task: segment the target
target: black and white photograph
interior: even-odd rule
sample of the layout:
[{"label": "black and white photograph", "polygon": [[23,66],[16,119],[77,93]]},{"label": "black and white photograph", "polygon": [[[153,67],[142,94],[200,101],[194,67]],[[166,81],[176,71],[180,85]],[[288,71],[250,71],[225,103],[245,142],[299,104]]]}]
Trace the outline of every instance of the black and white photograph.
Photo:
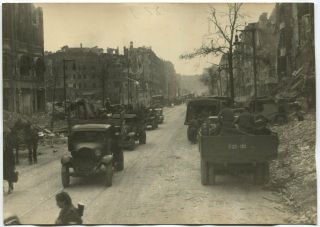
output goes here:
[{"label": "black and white photograph", "polygon": [[2,74],[3,184],[3,225],[158,225],[251,225],[317,225],[316,124],[316,59],[315,36],[317,29],[315,17],[318,6],[313,2],[198,2],[139,2],[47,2],[2,2]]}]

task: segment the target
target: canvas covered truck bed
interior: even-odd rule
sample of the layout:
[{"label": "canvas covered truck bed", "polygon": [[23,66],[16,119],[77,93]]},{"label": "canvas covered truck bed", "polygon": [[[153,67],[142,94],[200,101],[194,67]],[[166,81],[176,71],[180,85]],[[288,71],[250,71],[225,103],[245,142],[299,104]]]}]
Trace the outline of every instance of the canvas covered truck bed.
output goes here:
[{"label": "canvas covered truck bed", "polygon": [[199,148],[201,156],[201,180],[204,185],[208,184],[210,180],[214,183],[215,175],[222,169],[228,169],[228,167],[237,167],[235,168],[248,167],[254,171],[255,181],[258,183],[263,183],[268,180],[269,166],[269,161],[277,157],[278,143],[279,145],[278,137],[275,133],[274,135],[250,135],[210,136],[205,136],[201,135],[199,139]]}]

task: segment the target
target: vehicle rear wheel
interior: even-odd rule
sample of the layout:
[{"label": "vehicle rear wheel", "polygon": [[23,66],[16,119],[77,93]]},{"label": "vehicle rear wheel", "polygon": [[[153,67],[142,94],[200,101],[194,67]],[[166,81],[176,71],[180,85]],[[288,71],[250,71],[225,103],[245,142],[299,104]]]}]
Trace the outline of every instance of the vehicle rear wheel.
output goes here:
[{"label": "vehicle rear wheel", "polygon": [[108,164],[107,166],[106,164],[105,180],[105,186],[109,187],[112,186],[113,171],[112,164]]},{"label": "vehicle rear wheel", "polygon": [[209,174],[208,176],[209,180],[209,184],[211,185],[215,185],[216,181],[215,180],[215,174],[216,176],[215,172],[215,168],[214,165],[209,165],[211,166],[207,166],[209,167],[209,172],[208,170]]},{"label": "vehicle rear wheel", "polygon": [[69,167],[65,165],[62,165],[61,170],[61,176],[62,184],[64,188],[68,187],[70,184],[70,178],[69,171]]},{"label": "vehicle rear wheel", "polygon": [[139,140],[139,144],[146,144],[146,132],[144,131],[143,130],[140,134]]},{"label": "vehicle rear wheel", "polygon": [[279,115],[275,117],[274,122],[275,124],[282,125],[286,123],[286,117],[281,115]]},{"label": "vehicle rear wheel", "polygon": [[269,163],[260,163],[255,167],[254,180],[255,184],[260,185],[267,183],[269,179]]},{"label": "vehicle rear wheel", "polygon": [[202,185],[208,185],[209,181],[208,182],[209,178],[208,163],[205,161],[201,159],[201,181]]}]

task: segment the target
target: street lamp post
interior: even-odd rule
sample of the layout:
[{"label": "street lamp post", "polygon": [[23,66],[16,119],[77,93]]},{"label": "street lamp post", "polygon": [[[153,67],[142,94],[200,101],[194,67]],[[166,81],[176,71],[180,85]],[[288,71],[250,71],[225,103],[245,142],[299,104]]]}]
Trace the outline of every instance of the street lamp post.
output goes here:
[{"label": "street lamp post", "polygon": [[67,115],[68,129],[68,133],[70,133],[70,112],[69,108],[67,112],[67,103],[66,105],[67,100],[66,83],[66,63],[69,62],[73,62],[73,68],[75,71],[75,60],[73,59],[63,59],[63,76],[64,92],[64,107],[65,115]]}]

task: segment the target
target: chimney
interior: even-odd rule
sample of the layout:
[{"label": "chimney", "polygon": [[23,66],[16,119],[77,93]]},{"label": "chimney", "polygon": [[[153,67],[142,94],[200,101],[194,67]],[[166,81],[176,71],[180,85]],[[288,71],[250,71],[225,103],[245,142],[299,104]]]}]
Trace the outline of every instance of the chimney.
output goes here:
[{"label": "chimney", "polygon": [[128,50],[125,46],[123,47],[124,53],[125,56],[128,55]]}]

